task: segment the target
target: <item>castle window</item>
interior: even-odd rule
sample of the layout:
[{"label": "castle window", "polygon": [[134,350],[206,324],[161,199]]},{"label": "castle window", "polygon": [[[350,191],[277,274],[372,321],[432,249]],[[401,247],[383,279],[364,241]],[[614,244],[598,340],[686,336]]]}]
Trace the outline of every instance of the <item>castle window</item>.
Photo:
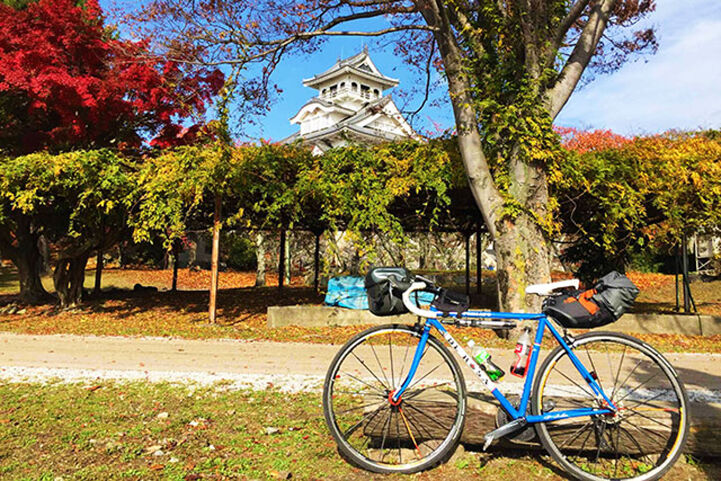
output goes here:
[{"label": "castle window", "polygon": [[356,82],[352,82],[351,85],[351,87],[353,91],[357,91],[358,89],[358,84]]},{"label": "castle window", "polygon": [[341,90],[342,89],[345,88],[345,82],[342,82],[340,85]]},{"label": "castle window", "polygon": [[361,85],[361,91],[360,89],[361,95],[364,98],[370,99],[370,87],[365,85]]},{"label": "castle window", "polygon": [[378,89],[374,89],[374,95],[377,99],[378,98],[380,94]]}]

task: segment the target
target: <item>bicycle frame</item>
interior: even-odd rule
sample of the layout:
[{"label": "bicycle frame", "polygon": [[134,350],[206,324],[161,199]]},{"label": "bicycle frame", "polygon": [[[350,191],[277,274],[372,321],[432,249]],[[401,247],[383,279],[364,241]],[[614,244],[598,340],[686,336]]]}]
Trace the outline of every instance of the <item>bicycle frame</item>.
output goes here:
[{"label": "bicycle frame", "polygon": [[[393,395],[394,401],[398,401],[411,383],[422,357],[431,329],[435,328],[482,382],[513,420],[524,418],[527,423],[537,423],[585,416],[610,414],[617,409],[607,396],[592,374],[588,371],[545,314],[511,313],[479,311],[467,311],[462,314],[462,318],[471,319],[506,320],[532,320],[538,323],[520,403],[518,409],[513,406],[479,365],[466,352],[438,320],[438,311],[423,311],[426,321],[408,373],[400,388]],[[566,352],[572,363],[587,383],[601,405],[609,406],[608,408],[600,409],[585,408],[560,411],[538,415],[526,415],[543,337],[547,328]],[[435,315],[429,317],[428,313]]]}]

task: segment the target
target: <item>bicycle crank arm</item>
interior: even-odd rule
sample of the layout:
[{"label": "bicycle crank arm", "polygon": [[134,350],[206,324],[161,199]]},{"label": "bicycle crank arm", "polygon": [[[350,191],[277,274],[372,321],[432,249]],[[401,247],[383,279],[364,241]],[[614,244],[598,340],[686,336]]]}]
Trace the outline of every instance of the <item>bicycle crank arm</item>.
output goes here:
[{"label": "bicycle crank arm", "polygon": [[518,431],[524,428],[527,424],[526,418],[518,418],[484,435],[485,442],[483,448],[484,452],[488,448],[493,441]]}]

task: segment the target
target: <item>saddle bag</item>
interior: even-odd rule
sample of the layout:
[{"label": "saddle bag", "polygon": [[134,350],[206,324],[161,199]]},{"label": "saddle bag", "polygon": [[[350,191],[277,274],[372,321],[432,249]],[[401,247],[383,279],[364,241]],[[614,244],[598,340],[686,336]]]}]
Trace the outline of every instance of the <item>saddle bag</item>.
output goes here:
[{"label": "saddle bag", "polygon": [[639,292],[638,288],[624,275],[614,271],[601,278],[593,289],[583,290],[575,290],[550,297],[545,300],[543,306],[543,312],[553,318],[563,326],[569,328],[591,329],[603,326],[616,321],[632,306]]},{"label": "saddle bag", "polygon": [[365,278],[365,286],[368,297],[369,309],[375,316],[386,316],[402,314],[408,312],[402,300],[402,295],[410,286],[412,282],[412,277],[410,273],[407,269],[400,267],[376,267],[369,270]]}]

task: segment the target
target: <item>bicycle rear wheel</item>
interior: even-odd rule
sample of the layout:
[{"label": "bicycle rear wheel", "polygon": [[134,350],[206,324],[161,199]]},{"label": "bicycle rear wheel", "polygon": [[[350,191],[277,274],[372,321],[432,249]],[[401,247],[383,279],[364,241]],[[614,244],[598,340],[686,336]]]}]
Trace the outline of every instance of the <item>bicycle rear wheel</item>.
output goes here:
[{"label": "bicycle rear wheel", "polygon": [[[689,430],[688,401],[685,389],[674,370],[661,354],[641,341],[624,334],[603,333],[590,333],[577,337],[571,346],[575,354],[598,382],[618,411],[612,414],[573,418],[537,424],[536,430],[546,450],[568,472],[578,479],[586,481],[597,481],[609,479],[644,481],[658,480],[675,463],[683,449]],[[584,408],[603,409],[603,402],[598,400],[571,361],[566,351],[560,346],[548,356],[541,367],[533,390],[532,409],[534,414]]]},{"label": "bicycle rear wheel", "polygon": [[324,384],[323,405],[326,422],[342,454],[352,463],[367,470],[382,473],[412,473],[427,469],[447,459],[459,442],[463,427],[466,405],[466,392],[464,379],[457,363],[446,347],[434,337],[429,337],[415,376],[398,402],[391,402],[391,394],[399,388],[409,371],[421,334],[417,329],[401,325],[387,325],[369,329],[352,338],[337,354],[330,367]]}]

